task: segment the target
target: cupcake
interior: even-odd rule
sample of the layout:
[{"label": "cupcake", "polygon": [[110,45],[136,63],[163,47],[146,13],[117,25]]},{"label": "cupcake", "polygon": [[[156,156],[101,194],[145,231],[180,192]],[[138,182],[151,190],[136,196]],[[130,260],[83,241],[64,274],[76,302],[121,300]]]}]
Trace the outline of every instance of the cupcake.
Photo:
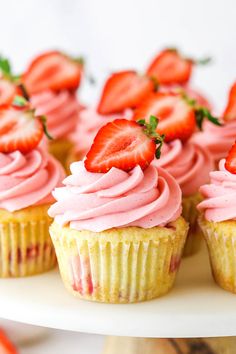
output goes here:
[{"label": "cupcake", "polygon": [[164,168],[167,171],[174,177],[179,184],[183,194],[182,202],[183,210],[182,215],[189,223],[189,230],[187,240],[185,245],[184,254],[186,256],[192,255],[198,251],[200,247],[202,238],[202,233],[198,224],[198,212],[196,207],[202,199],[198,190],[201,185],[209,181],[209,173],[213,170],[214,166],[210,153],[199,145],[190,141],[183,143],[178,139],[177,139],[169,143],[164,144],[162,151],[161,158],[154,162],[156,166]]},{"label": "cupcake", "polygon": [[36,115],[45,115],[47,119],[48,130],[53,137],[53,141],[49,143],[49,150],[64,166],[70,150],[74,146],[71,137],[71,133],[75,130],[81,108],[76,95],[76,91],[79,86],[82,74],[83,67],[81,61],[75,60],[57,51],[47,52],[39,56],[31,63],[26,71],[22,76],[22,80],[30,96],[32,106],[36,108]]},{"label": "cupcake", "polygon": [[56,259],[52,243],[48,231],[51,220],[48,216],[47,211],[50,205],[54,200],[51,194],[52,190],[59,185],[64,176],[64,173],[59,163],[45,151],[40,148],[39,144],[43,134],[43,125],[39,117],[35,117],[32,109],[25,108],[17,109],[11,107],[0,110],[0,131],[3,132],[0,137],[0,277],[20,277],[32,275],[44,272],[53,268],[56,263]]},{"label": "cupcake", "polygon": [[235,240],[236,224],[236,165],[235,161],[236,151],[236,143],[229,152],[227,159],[222,159],[219,164],[219,170],[210,173],[210,184],[204,185],[199,189],[204,199],[198,206],[201,213],[199,223],[203,231],[208,248],[213,276],[217,284],[226,290],[236,293],[236,276],[235,272],[236,262],[235,256],[236,248]]},{"label": "cupcake", "polygon": [[120,71],[112,74],[106,81],[99,101],[96,107],[92,107],[84,108],[80,113],[80,117],[78,121],[76,129],[72,137],[74,147],[68,157],[66,166],[68,171],[71,163],[83,159],[89,150],[94,138],[101,127],[111,121],[117,118],[124,118],[129,119],[133,116],[132,109],[143,99],[150,93],[154,91],[155,87],[153,80],[134,71]]},{"label": "cupcake", "polygon": [[184,253],[187,256],[195,253],[200,249],[201,233],[197,221],[198,214],[196,207],[201,198],[198,190],[201,185],[208,182],[209,178],[209,173],[214,167],[213,161],[207,149],[203,148],[199,145],[191,142],[190,139],[197,127],[196,115],[208,112],[205,108],[200,108],[188,98],[184,95],[171,92],[157,93],[152,94],[143,101],[134,113],[133,119],[138,120],[142,118],[146,119],[150,115],[158,116],[159,122],[157,130],[160,134],[165,134],[165,142],[162,153],[161,158],[153,162],[158,166],[166,169],[177,181],[182,189],[183,197],[183,217],[189,222],[190,226]]},{"label": "cupcake", "polygon": [[235,140],[236,134],[236,82],[231,88],[229,96],[228,103],[225,110],[223,114],[222,122],[222,126],[213,125],[209,122],[204,122],[202,131],[195,134],[192,139],[196,142],[207,148],[210,152],[215,162],[216,167],[218,167],[218,164],[221,159],[224,158]]},{"label": "cupcake", "polygon": [[181,191],[175,179],[163,169],[150,164],[154,157],[156,148],[155,144],[161,145],[161,138],[155,133],[149,125],[142,127],[136,122],[123,119],[118,119],[102,127],[96,136],[93,144],[84,161],[76,162],[71,165],[72,174],[63,181],[64,187],[55,189],[53,194],[57,202],[49,208],[49,215],[54,218],[50,231],[55,248],[62,278],[66,287],[74,296],[87,300],[110,303],[129,303],[153,299],[168,292],[173,285],[180,262],[188,228],[187,224],[181,215]]}]

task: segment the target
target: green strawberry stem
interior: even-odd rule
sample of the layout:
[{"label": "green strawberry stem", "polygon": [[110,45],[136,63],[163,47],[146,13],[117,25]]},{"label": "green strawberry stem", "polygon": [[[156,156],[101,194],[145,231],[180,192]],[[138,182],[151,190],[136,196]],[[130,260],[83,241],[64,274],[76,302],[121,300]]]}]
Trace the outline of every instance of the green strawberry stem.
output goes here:
[{"label": "green strawberry stem", "polygon": [[158,119],[154,116],[151,115],[149,119],[149,123],[144,120],[144,119],[137,121],[138,124],[145,128],[143,130],[146,135],[154,141],[157,146],[157,148],[155,154],[156,158],[159,159],[161,155],[161,150],[164,140],[165,136],[164,134],[162,135],[158,134],[156,130],[158,125]]},{"label": "green strawberry stem", "polygon": [[212,123],[218,126],[222,126],[222,123],[220,122],[218,117],[213,116],[209,110],[206,107],[200,106],[197,104],[196,100],[195,100],[191,98],[183,91],[180,92],[180,93],[182,97],[189,106],[193,107],[195,114],[196,123],[200,130],[202,130],[202,126],[204,119],[206,119],[210,121]]}]

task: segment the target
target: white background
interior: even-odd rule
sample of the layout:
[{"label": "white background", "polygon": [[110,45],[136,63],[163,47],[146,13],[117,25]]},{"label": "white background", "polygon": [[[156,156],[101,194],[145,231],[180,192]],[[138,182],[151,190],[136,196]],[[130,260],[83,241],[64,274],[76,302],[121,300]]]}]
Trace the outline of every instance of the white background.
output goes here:
[{"label": "white background", "polygon": [[[200,57],[210,54],[214,60],[213,64],[207,68],[199,68],[194,77],[194,85],[203,89],[213,101],[220,112],[225,102],[228,87],[236,78],[236,0],[133,0],[4,0],[0,0],[0,53],[10,58],[17,72],[23,70],[26,64],[35,54],[46,49],[57,48],[67,51],[74,55],[83,55],[87,60],[88,72],[93,74],[101,85],[104,77],[113,70],[124,68],[135,68],[142,71],[155,53],[164,46],[177,46],[185,53],[191,56]],[[43,352],[53,354],[65,353],[65,348],[61,343],[63,342],[71,354],[86,354],[99,353],[101,349],[101,337],[69,335],[56,332],[52,340],[50,350],[44,347]],[[85,86],[82,96],[91,101],[95,101],[99,86],[94,91]],[[40,352],[29,348],[23,352],[27,354]],[[50,341],[45,345],[50,345]]]},{"label": "white background", "polygon": [[[234,0],[90,0],[0,0],[0,52],[11,58],[17,70],[22,70],[31,57],[40,51],[52,48],[58,48],[66,50],[75,55],[84,55],[87,59],[88,71],[100,80],[110,71],[121,68],[135,68],[142,70],[157,50],[165,46],[178,46],[184,53],[197,57],[211,55],[214,59],[214,64],[205,69],[199,69],[194,77],[195,85],[204,89],[213,100],[218,108],[222,107],[229,86],[236,77],[236,4]],[[93,101],[96,97],[92,95],[88,98]]]}]

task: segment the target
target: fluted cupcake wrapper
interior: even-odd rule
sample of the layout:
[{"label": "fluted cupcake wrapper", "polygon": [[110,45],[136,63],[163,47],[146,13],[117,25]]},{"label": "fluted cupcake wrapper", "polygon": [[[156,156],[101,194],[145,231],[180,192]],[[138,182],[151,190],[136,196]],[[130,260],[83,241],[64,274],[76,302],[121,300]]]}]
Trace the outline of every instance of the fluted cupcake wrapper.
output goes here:
[{"label": "fluted cupcake wrapper", "polygon": [[236,293],[236,221],[229,221],[214,223],[206,220],[202,214],[199,219],[199,223],[203,231],[204,235],[208,248],[212,272],[214,278],[217,284],[226,290]]},{"label": "fluted cupcake wrapper", "polygon": [[202,195],[201,197],[200,193],[197,193],[193,195],[188,197],[183,197],[183,201],[182,203],[183,209],[182,214],[185,219],[189,224],[189,229],[184,249],[183,256],[186,257],[194,254],[198,252],[201,246],[202,238],[203,240],[203,235],[198,223],[198,221],[199,213],[196,207],[200,202],[202,199]]},{"label": "fluted cupcake wrapper", "polygon": [[173,284],[179,267],[188,227],[186,222],[181,217],[168,228],[159,227],[148,229],[129,227],[121,229],[114,229],[98,233],[72,230],[67,227],[62,228],[54,222],[49,230],[55,247],[60,270],[66,288],[76,296],[88,300],[111,303],[128,303],[148,300],[162,295],[169,291]]},{"label": "fluted cupcake wrapper", "polygon": [[[0,277],[4,278],[7,277],[23,277],[42,273],[51,269],[56,265],[56,257],[52,242],[49,233],[49,228],[51,221],[46,213],[47,207],[45,210],[45,216],[40,219],[37,215],[34,221],[34,213],[30,212],[31,221],[23,218],[1,222],[0,223]],[[38,211],[39,207],[36,207],[36,212]],[[14,219],[14,212],[13,215],[12,219]],[[27,216],[27,211],[25,211],[25,212]],[[23,212],[21,212],[22,217]]]}]

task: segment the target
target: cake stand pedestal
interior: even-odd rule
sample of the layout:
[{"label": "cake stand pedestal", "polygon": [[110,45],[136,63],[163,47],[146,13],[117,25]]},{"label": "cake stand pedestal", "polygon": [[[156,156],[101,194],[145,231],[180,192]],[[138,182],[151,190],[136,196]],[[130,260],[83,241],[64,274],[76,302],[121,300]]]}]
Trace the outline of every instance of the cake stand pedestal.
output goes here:
[{"label": "cake stand pedestal", "polygon": [[[236,336],[236,295],[224,291],[215,284],[211,276],[207,253],[204,250],[198,254],[183,260],[178,278],[174,289],[168,294],[156,300],[135,304],[121,305],[103,304],[83,301],[73,297],[65,289],[57,269],[42,275],[27,278],[15,279],[0,279],[0,317],[30,324],[53,328],[82,332],[125,337],[131,337],[127,339],[117,338],[109,338],[106,346],[105,353],[113,354],[109,346],[117,347],[118,341],[120,347],[131,347],[129,354],[134,353],[131,348],[135,348],[135,354],[139,354],[138,350],[144,345],[151,348],[148,352],[140,352],[140,354],[150,354],[160,340],[130,339],[134,337],[149,338],[192,338]],[[236,349],[232,352],[222,351],[222,353],[236,354]],[[229,343],[230,337],[222,341]],[[231,338],[230,346],[235,340]],[[195,350],[194,354],[202,353]],[[176,354],[186,354],[180,351]],[[119,354],[126,354],[121,350]],[[164,354],[173,354],[168,352]]]}]

